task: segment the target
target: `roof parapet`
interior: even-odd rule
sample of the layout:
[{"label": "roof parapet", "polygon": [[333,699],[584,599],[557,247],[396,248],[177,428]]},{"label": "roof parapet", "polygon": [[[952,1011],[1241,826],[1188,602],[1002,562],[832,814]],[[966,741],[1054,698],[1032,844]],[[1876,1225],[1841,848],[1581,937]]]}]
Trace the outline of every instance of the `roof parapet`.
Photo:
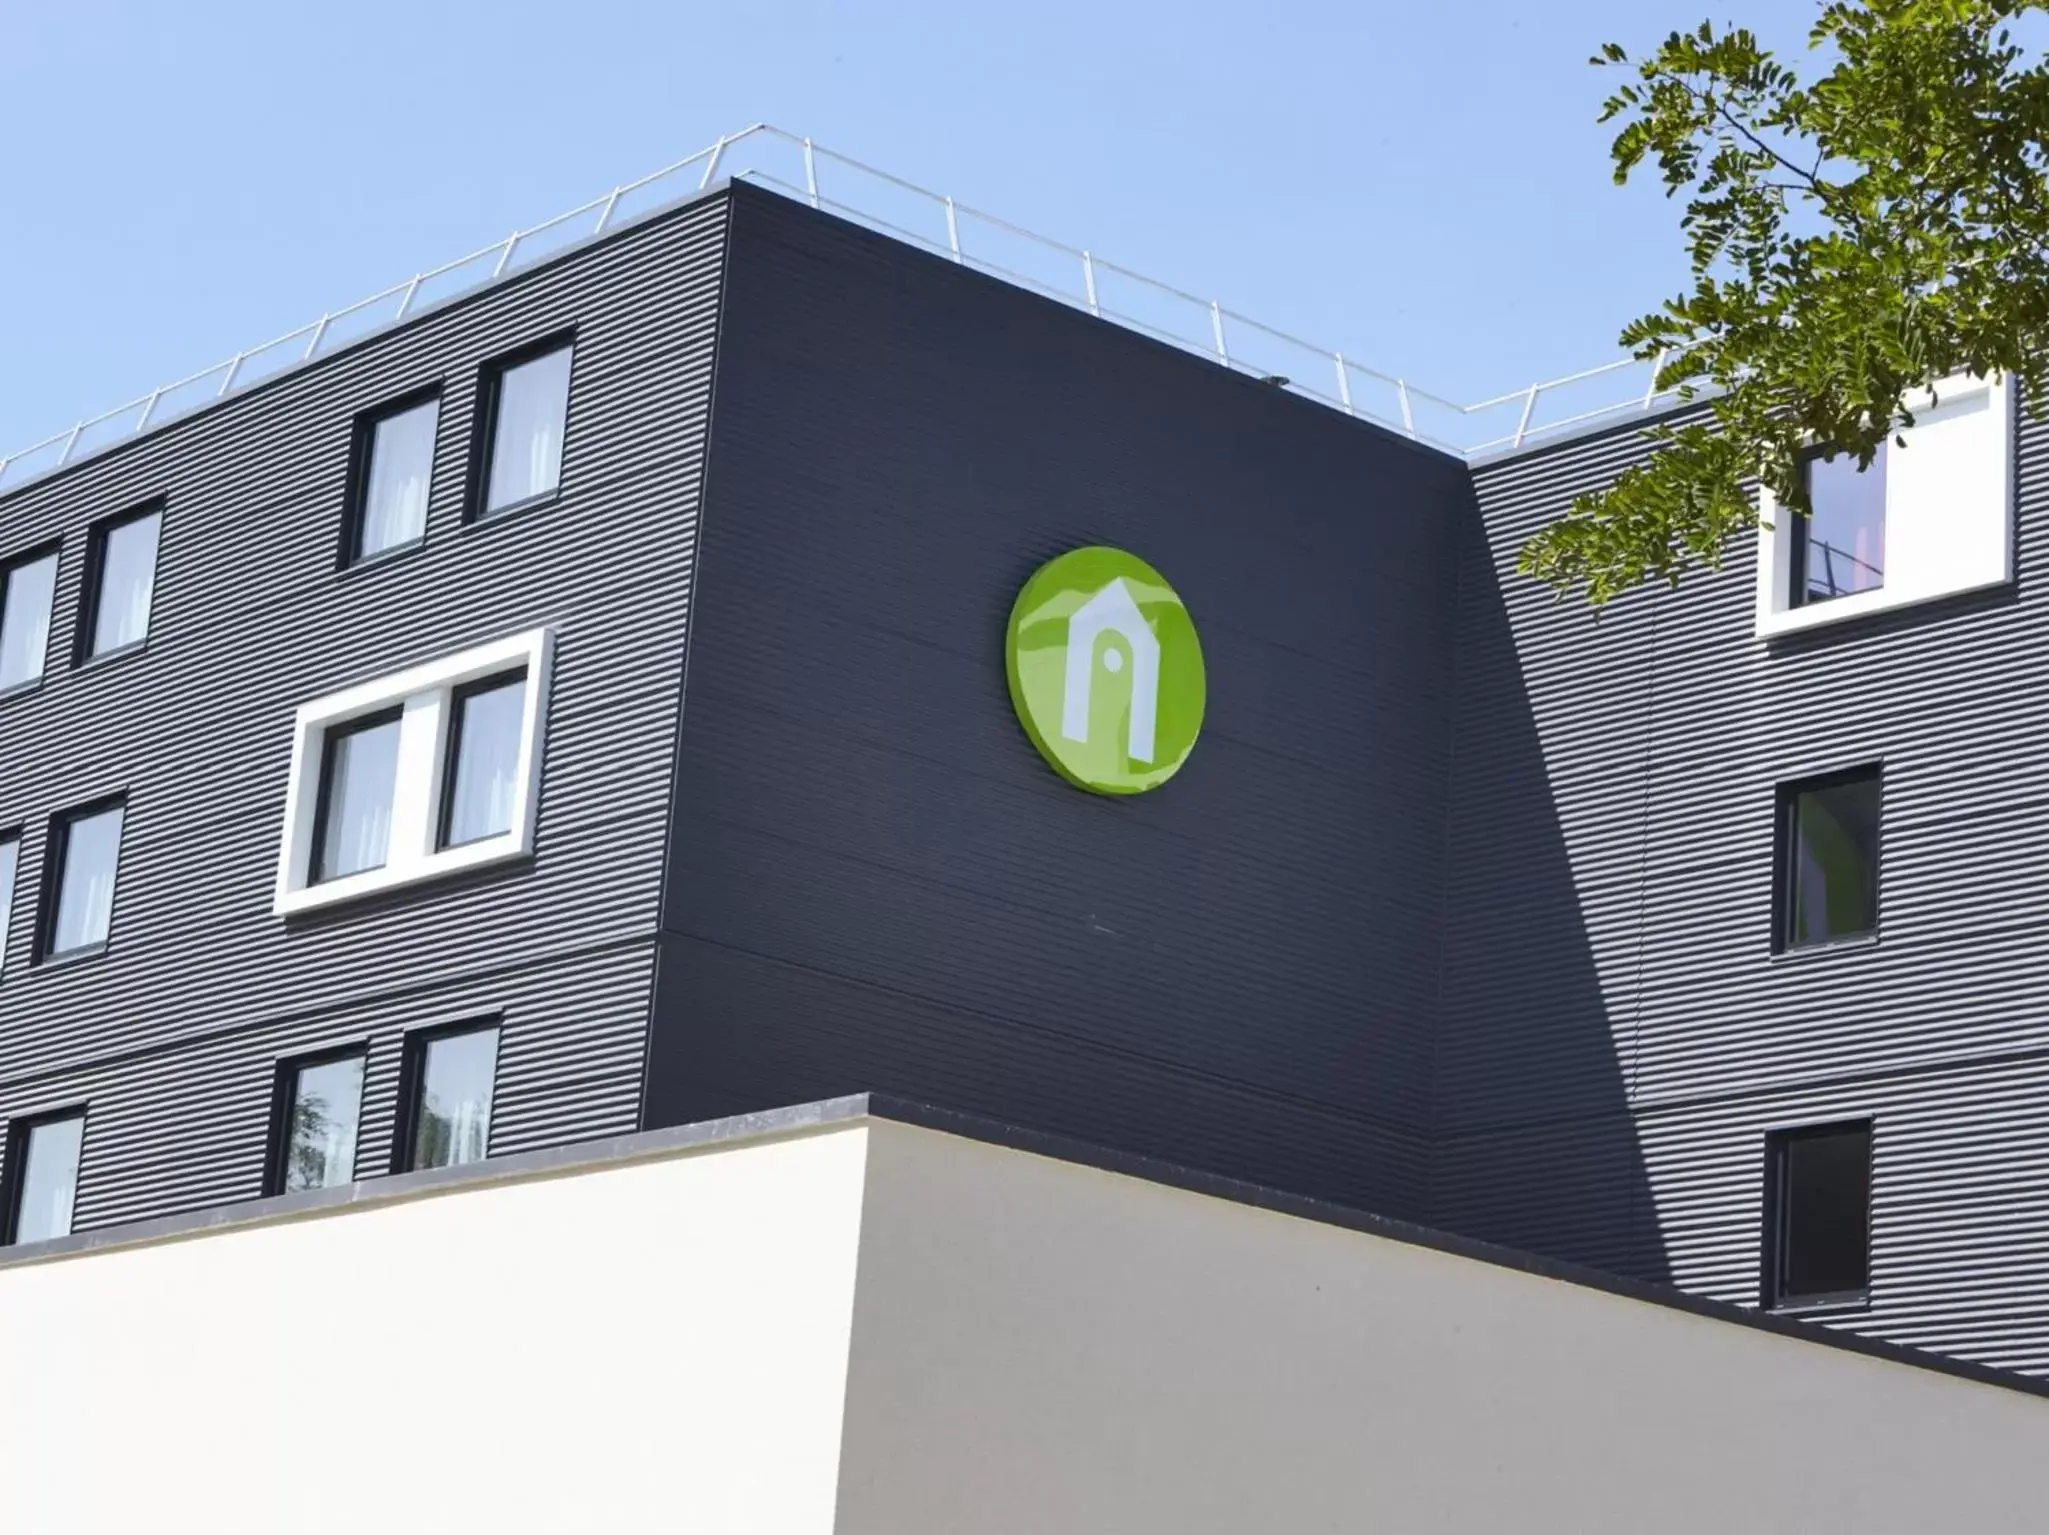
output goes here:
[{"label": "roof parapet", "polygon": [[0,454],[0,495],[46,477],[243,390],[306,366],[342,348],[709,190],[721,175],[769,188],[1341,411],[1468,460],[1518,447],[1593,423],[1648,413],[1676,397],[1655,387],[1655,367],[1631,357],[1529,385],[1470,405],[1461,403],[1221,305],[1027,229],[769,124],[757,123],[651,173],[452,261],[443,263],[11,453]]}]

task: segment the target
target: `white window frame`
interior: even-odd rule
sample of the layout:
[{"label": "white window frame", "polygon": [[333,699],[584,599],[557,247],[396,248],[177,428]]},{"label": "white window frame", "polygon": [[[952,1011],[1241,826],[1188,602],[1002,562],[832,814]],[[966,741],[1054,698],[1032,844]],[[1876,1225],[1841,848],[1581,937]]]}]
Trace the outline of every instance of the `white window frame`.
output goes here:
[{"label": "white window frame", "polygon": [[[1916,424],[1901,431],[1906,447],[1888,444],[1886,459],[1886,568],[1882,587],[1795,606],[1793,602],[1796,514],[1782,515],[1770,489],[1761,487],[1755,633],[1769,638],[2012,583],[2014,513],[2012,407],[2006,378],[1957,375],[1907,397]],[[1956,447],[1938,440],[1983,411],[1986,428]]]},{"label": "white window frame", "polygon": [[[299,708],[296,714],[273,911],[283,916],[324,907],[527,856],[531,853],[536,823],[553,643],[550,629],[538,628],[329,695]],[[505,834],[445,849],[438,844],[454,692],[461,686],[524,666],[527,681],[510,829]],[[395,706],[402,709],[388,855],[382,867],[315,883],[309,879],[327,739],[333,728]]]}]

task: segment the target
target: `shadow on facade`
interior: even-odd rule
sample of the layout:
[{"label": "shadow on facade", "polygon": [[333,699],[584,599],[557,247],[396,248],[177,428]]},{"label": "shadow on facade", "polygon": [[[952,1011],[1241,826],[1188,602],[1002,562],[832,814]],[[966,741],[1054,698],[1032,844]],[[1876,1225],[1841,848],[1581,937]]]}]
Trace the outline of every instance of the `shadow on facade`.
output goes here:
[{"label": "shadow on facade", "polygon": [[[1459,674],[1447,849],[1442,1005],[1435,1085],[1431,1222],[1449,1230],[1652,1282],[1670,1279],[1627,1092],[1628,1008],[1640,836],[1641,698],[1649,676],[1648,607],[1610,612],[1600,644],[1572,647],[1588,657],[1586,675],[1568,679],[1569,694],[1534,704],[1524,682],[1501,575],[1478,533],[1467,539],[1459,625]],[[1584,613],[1559,609],[1528,615],[1525,641],[1548,625],[1585,624]],[[1569,812],[1580,826],[1609,821],[1616,835],[1583,835],[1570,847],[1560,817]],[[1539,708],[1558,719],[1546,730]]]}]

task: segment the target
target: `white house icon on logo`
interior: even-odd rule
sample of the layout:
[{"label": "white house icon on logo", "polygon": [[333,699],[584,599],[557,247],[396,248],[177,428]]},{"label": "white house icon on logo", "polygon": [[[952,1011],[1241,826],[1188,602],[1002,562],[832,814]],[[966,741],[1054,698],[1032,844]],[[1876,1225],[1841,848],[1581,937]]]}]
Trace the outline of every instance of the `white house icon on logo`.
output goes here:
[{"label": "white house icon on logo", "polygon": [[[1134,761],[1151,765],[1154,759],[1160,644],[1144,620],[1122,577],[1112,579],[1074,613],[1069,623],[1061,733],[1068,741],[1087,743],[1096,640],[1106,631],[1119,635],[1129,647],[1133,663],[1127,754]],[[1105,653],[1104,666],[1112,672],[1121,669],[1122,655],[1113,650]]]}]

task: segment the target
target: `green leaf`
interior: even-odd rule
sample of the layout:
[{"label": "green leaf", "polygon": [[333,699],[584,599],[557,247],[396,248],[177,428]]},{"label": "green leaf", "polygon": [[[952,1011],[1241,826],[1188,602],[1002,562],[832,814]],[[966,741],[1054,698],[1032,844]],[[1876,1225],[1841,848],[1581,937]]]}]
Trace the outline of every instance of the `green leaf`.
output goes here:
[{"label": "green leaf", "polygon": [[[1767,484],[1792,515],[1805,514],[1799,455],[1808,444],[1864,462],[1910,418],[1909,397],[1952,373],[2011,373],[2031,411],[2049,403],[2049,67],[2012,41],[2008,21],[2049,7],[2049,0],[1830,0],[1808,37],[1820,73],[1810,86],[1738,26],[1670,33],[1602,105],[1601,122],[1620,122],[1609,147],[1614,180],[1623,184],[1649,163],[1676,202],[1691,287],[1621,328],[1621,343],[1642,360],[1666,357],[1655,386],[1704,403],[1697,415],[1648,430],[1648,457],[1605,489],[1585,494],[1523,549],[1521,568],[1598,606],[1640,585],[1719,565],[1729,542],[1757,524],[1752,484]],[[1593,62],[1623,64],[1630,55],[1608,42]]]}]

